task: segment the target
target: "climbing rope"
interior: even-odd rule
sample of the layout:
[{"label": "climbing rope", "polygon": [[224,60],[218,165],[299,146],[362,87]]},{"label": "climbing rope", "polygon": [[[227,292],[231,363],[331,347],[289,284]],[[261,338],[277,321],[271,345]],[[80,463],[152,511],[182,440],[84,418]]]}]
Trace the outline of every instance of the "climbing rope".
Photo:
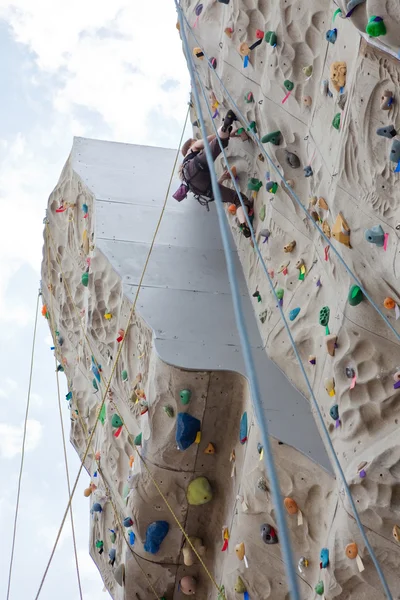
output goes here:
[{"label": "climbing rope", "polygon": [[28,416],[29,412],[31,388],[33,372],[34,356],[39,306],[39,300],[41,293],[39,289],[37,298],[35,318],[33,335],[30,368],[29,380],[25,415],[24,422],[20,467],[19,474],[14,519],[12,540],[12,544],[9,569],[6,600],[9,600],[10,594],[15,545],[16,537],[16,531],[18,518],[21,487],[23,468],[24,464],[27,426]]},{"label": "climbing rope", "polygon": [[[71,497],[71,492],[70,479],[64,429],[60,392],[59,375],[57,367],[57,362],[56,349],[54,355],[57,390],[58,405],[60,421],[63,449],[64,460],[66,476],[68,496]],[[75,562],[80,599],[83,600],[82,590],[76,542],[72,503],[70,505],[70,513],[72,536]],[[53,296],[51,285],[49,283],[50,303],[50,310],[49,312],[51,333],[53,340],[53,346],[57,348],[56,337],[56,329],[54,321]],[[48,282],[51,282],[50,265],[50,247],[47,243]]]},{"label": "climbing rope", "polygon": [[[337,258],[376,311],[390,329],[396,338],[400,341],[400,335],[393,326],[371,297],[343,258],[327,236],[314,220],[295,192],[286,181],[275,164],[258,137],[250,127],[248,134],[257,144],[261,150],[262,154],[266,157],[273,169],[284,183],[286,188],[293,199],[305,214],[307,218],[320,234],[325,241],[330,247]],[[185,21],[189,31],[193,37],[196,43],[203,53],[208,63],[211,70],[215,75],[219,81],[241,121],[248,129],[250,124],[245,117],[213,66],[210,59],[201,45],[185,15],[183,13],[183,18]]]},{"label": "climbing rope", "polygon": [[[51,555],[44,574],[35,600],[39,597],[45,579],[56,549],[66,517],[67,512],[75,492],[80,475],[95,433],[101,411],[103,407],[115,371],[116,365],[121,354],[125,338],[124,337],[118,351],[109,380],[108,381],[100,407],[97,414],[94,428],[88,440],[87,445],[74,486],[70,495],[68,505],[61,523]],[[172,170],[167,192],[160,216],[153,237],[138,286],[125,331],[129,328],[142,284],[155,241],[164,213],[178,158],[181,145],[189,114],[190,107],[189,105],[174,165]],[[132,444],[146,468],[152,480],[176,522],[214,585],[220,591],[219,587],[204,563],[204,562],[181,525],[172,508],[163,494],[148,468],[146,463],[133,442],[131,435],[127,429]],[[61,270],[68,294],[73,301],[72,295],[61,268],[61,263],[56,252],[54,242],[48,222],[46,222],[46,234],[47,244],[51,243],[54,251],[57,262]],[[93,355],[88,337],[83,330],[85,339]],[[74,306],[79,318],[78,310],[74,302]],[[82,330],[83,328],[81,322],[80,318],[78,319]]]},{"label": "climbing rope", "polygon": [[[265,274],[271,289],[275,297],[280,314],[287,332],[297,360],[311,397],[314,407],[317,413],[328,446],[334,463],[335,463],[352,509],[357,524],[364,541],[378,574],[387,597],[392,600],[392,596],[378,560],[365,532],[342,468],[334,448],[323,418],[322,414],[303,364],[301,358],[284,313],[271,278],[259,248],[252,225],[249,218],[239,187],[229,165],[226,153],[218,134],[216,126],[211,113],[203,83],[196,69],[196,74],[214,130],[216,134],[225,162],[241,204],[250,230],[253,243]],[[190,27],[186,19],[187,26]]]},{"label": "climbing rope", "polygon": [[183,12],[177,0],[175,0],[180,26],[181,36],[191,78],[193,95],[196,106],[204,141],[206,155],[219,222],[230,284],[235,315],[254,406],[260,429],[264,453],[264,458],[270,480],[272,495],[276,511],[278,527],[282,544],[282,551],[292,600],[300,600],[296,573],[293,563],[293,558],[289,534],[283,509],[283,505],[276,468],[274,462],[268,431],[267,421],[263,412],[261,396],[255,367],[241,303],[240,292],[229,240],[230,233],[228,224],[226,220],[216,174],[215,167],[207,137],[207,133],[199,95],[196,84],[195,70],[184,26]]}]

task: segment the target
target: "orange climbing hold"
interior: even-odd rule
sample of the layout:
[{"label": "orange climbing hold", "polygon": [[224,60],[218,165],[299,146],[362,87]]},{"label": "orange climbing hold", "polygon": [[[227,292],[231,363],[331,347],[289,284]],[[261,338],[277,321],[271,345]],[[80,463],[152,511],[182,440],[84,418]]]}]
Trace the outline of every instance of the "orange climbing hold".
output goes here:
[{"label": "orange climbing hold", "polygon": [[134,457],[132,454],[129,459],[129,464],[130,468],[132,468],[134,463]]},{"label": "orange climbing hold", "polygon": [[393,298],[389,297],[386,297],[384,301],[384,307],[387,309],[394,309],[396,305],[396,303]]},{"label": "orange climbing hold", "polygon": [[213,444],[211,443],[210,442],[204,451],[205,454],[215,454],[215,448]]},{"label": "orange climbing hold", "polygon": [[284,500],[284,504],[288,514],[293,515],[298,513],[298,506],[296,502],[292,498],[288,497],[287,496]]}]

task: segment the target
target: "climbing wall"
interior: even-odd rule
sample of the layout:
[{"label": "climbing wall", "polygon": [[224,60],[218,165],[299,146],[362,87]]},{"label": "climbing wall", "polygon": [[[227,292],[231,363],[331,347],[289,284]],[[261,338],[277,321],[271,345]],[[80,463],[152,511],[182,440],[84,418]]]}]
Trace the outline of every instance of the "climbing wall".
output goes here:
[{"label": "climbing wall", "polygon": [[[400,64],[396,57],[400,46],[400,11],[398,2],[341,0],[337,3],[321,0],[310,3],[299,0],[206,2],[182,2],[190,28],[186,28],[196,67],[207,95],[206,103],[198,86],[209,133],[213,133],[210,112],[218,126],[228,107],[247,118],[236,123],[239,135],[228,144],[229,163],[236,166],[242,191],[250,195],[256,187],[253,227],[277,295],[272,292],[256,253],[240,231],[236,219],[227,211],[250,292],[254,294],[254,306],[266,351],[300,390],[309,393],[276,305],[278,297],[321,410],[335,450],[393,594],[398,588],[395,571],[400,561],[397,524],[400,518],[397,494],[399,461],[398,429],[400,348],[399,339],[382,317],[399,333],[400,299],[397,289],[399,211],[397,199],[400,144],[397,134]],[[371,598],[382,592],[375,570],[360,541],[347,501],[342,494],[329,536],[329,563],[317,592],[328,597]],[[346,546],[356,540],[366,570],[360,568]],[[346,269],[346,263],[359,280],[378,310],[367,300]],[[247,127],[248,123],[273,161],[269,163]],[[226,167],[221,156],[216,161],[219,173]],[[324,238],[311,221],[316,222],[328,238]],[[194,136],[200,137],[200,130],[194,125]],[[211,69],[206,57],[213,57]]]}]

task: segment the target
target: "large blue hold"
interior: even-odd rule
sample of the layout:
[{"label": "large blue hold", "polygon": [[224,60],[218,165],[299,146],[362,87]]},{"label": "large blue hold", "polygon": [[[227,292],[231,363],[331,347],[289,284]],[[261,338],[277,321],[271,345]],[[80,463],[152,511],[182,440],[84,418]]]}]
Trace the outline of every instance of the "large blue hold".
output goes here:
[{"label": "large blue hold", "polygon": [[165,521],[157,521],[150,524],[147,529],[146,534],[146,540],[144,546],[144,550],[149,553],[153,554],[157,554],[163,541],[167,535],[169,530],[169,524]]},{"label": "large blue hold", "polygon": [[196,418],[187,413],[178,413],[176,421],[176,440],[179,450],[185,450],[191,446],[195,442],[197,434],[201,430],[201,425],[200,421]]},{"label": "large blue hold", "polygon": [[326,548],[322,548],[320,554],[320,567],[323,568],[327,568],[329,564],[329,550]]},{"label": "large blue hold", "polygon": [[365,238],[369,243],[374,244],[381,247],[384,246],[384,232],[381,226],[382,225],[376,225],[365,231]]},{"label": "large blue hold", "polygon": [[102,507],[100,503],[94,503],[91,510],[92,512],[96,512],[101,513],[102,511]]}]

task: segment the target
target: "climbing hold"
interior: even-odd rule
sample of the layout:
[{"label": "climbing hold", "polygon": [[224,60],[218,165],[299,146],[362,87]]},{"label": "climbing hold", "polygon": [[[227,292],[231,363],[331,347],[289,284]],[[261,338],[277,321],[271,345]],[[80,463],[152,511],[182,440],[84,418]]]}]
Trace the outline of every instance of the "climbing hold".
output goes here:
[{"label": "climbing hold", "polygon": [[[234,29],[230,27],[226,27],[224,31],[226,35],[230,38],[232,38],[233,30]],[[221,1],[223,0],[218,0]]]},{"label": "climbing hold", "polygon": [[290,321],[294,321],[300,312],[301,309],[297,307],[297,308],[292,309],[289,313],[289,319]]},{"label": "climbing hold", "polygon": [[275,145],[279,146],[282,140],[282,135],[280,131],[278,130],[265,135],[261,138],[261,143],[266,143],[270,142]]},{"label": "climbing hold", "polygon": [[337,29],[335,28],[333,29],[331,29],[326,32],[326,40],[331,43],[333,44],[336,42],[337,38]]},{"label": "climbing hold", "polygon": [[329,320],[330,316],[330,310],[328,306],[324,306],[320,311],[319,316],[319,323],[321,326],[328,327]]},{"label": "climbing hold", "polygon": [[313,176],[313,171],[311,166],[310,165],[303,168],[305,175],[306,178]]},{"label": "climbing hold", "polygon": [[357,6],[367,1],[365,0],[349,0],[347,6],[347,11],[346,17],[349,17],[356,7]]},{"label": "climbing hold", "polygon": [[293,241],[286,245],[285,245],[283,249],[285,253],[291,253],[294,249],[296,246],[296,241]]},{"label": "climbing hold", "polygon": [[319,580],[314,589],[317,594],[322,596],[324,593],[324,584],[322,580]]},{"label": "climbing hold", "polygon": [[382,110],[389,111],[391,108],[394,102],[394,98],[393,94],[394,93],[389,90],[385,90],[381,98],[381,102],[380,107]]},{"label": "climbing hold", "polygon": [[303,96],[302,101],[303,101],[303,105],[307,107],[311,107],[312,103],[312,99],[311,96]]},{"label": "climbing hold", "polygon": [[123,425],[123,421],[120,417],[119,415],[115,414],[112,416],[111,423],[112,427],[114,428],[118,428],[122,426]]},{"label": "climbing hold", "polygon": [[139,433],[134,439],[134,445],[140,447],[142,444],[142,433]]},{"label": "climbing hold", "polygon": [[322,548],[320,554],[320,568],[327,568],[329,564],[329,550],[326,548]]},{"label": "climbing hold", "polygon": [[122,587],[124,586],[125,580],[125,567],[124,563],[121,563],[114,572],[114,577],[117,583]]},{"label": "climbing hold", "polygon": [[351,560],[356,559],[356,558],[358,554],[358,548],[357,544],[353,542],[353,543],[348,544],[345,549],[345,552],[348,558],[353,559]]},{"label": "climbing hold", "polygon": [[263,184],[262,183],[259,179],[255,178],[250,178],[247,186],[248,190],[258,192],[261,188]]},{"label": "climbing hold", "polygon": [[245,546],[243,541],[235,546],[235,551],[236,555],[239,560],[243,560],[245,556]]},{"label": "climbing hold", "polygon": [[277,45],[277,37],[276,33],[272,31],[267,31],[264,38],[266,42],[273,46],[273,47]]},{"label": "climbing hold", "polygon": [[189,389],[185,389],[180,391],[180,399],[182,404],[185,405],[189,404],[191,397],[191,392]]},{"label": "climbing hold", "polygon": [[394,140],[392,144],[391,150],[390,153],[390,161],[398,163],[400,160],[400,140]]},{"label": "climbing hold", "polygon": [[124,527],[127,528],[131,527],[133,525],[133,521],[130,517],[126,517],[123,522]]},{"label": "climbing hold", "polygon": [[197,58],[201,60],[203,60],[204,56],[204,54],[201,48],[197,47],[194,47],[193,50],[193,55]]},{"label": "climbing hold", "polygon": [[342,61],[337,61],[331,64],[330,71],[330,80],[333,86],[336,91],[342,93],[343,90],[346,84],[346,80],[347,68],[346,63]]},{"label": "climbing hold", "polygon": [[328,354],[331,356],[334,356],[337,345],[337,336],[334,334],[330,335],[325,336],[325,342]]},{"label": "climbing hold", "polygon": [[384,301],[384,307],[389,310],[395,309],[396,303],[393,298],[389,297],[386,297]]},{"label": "climbing hold", "polygon": [[173,418],[174,416],[174,410],[172,406],[170,405],[165,405],[163,408],[164,411],[168,417]]},{"label": "climbing hold", "polygon": [[94,512],[101,513],[102,511],[102,507],[100,503],[94,503],[91,510],[92,514]]},{"label": "climbing hold", "polygon": [[217,67],[217,59],[215,57],[211,57],[210,60],[210,64],[213,69],[216,69]]},{"label": "climbing hold", "polygon": [[145,552],[152,554],[157,554],[163,541],[167,535],[169,530],[169,524],[165,521],[160,520],[152,523],[148,526],[146,533],[146,538],[145,542],[144,547]]},{"label": "climbing hold", "polygon": [[331,238],[331,229],[327,221],[323,221],[322,224],[322,229],[326,237]]},{"label": "climbing hold", "polygon": [[333,119],[332,124],[333,127],[338,130],[340,129],[341,114],[340,112],[336,114]]},{"label": "climbing hold", "polygon": [[303,568],[307,568],[309,566],[309,562],[307,558],[303,556],[299,559],[298,565],[298,569],[301,574],[303,572]]},{"label": "climbing hold", "polygon": [[254,131],[252,132],[257,133],[257,128],[256,123],[255,121],[251,121],[249,124],[249,128],[248,126],[247,131]]},{"label": "climbing hold", "polygon": [[265,220],[266,212],[266,208],[265,204],[263,204],[260,209],[259,213],[259,217],[261,221],[263,221]]},{"label": "climbing hold", "polygon": [[276,295],[278,299],[278,300],[282,300],[284,295],[284,289],[280,288],[279,287],[276,291]]},{"label": "climbing hold", "polygon": [[381,226],[382,225],[376,225],[371,228],[366,230],[365,233],[365,238],[369,243],[374,244],[381,247],[384,245],[384,232]]},{"label": "climbing hold", "polygon": [[244,412],[241,419],[240,426],[240,442],[243,446],[247,440],[248,429],[247,412]]},{"label": "climbing hold", "polygon": [[210,442],[207,446],[204,451],[205,454],[210,454],[208,455],[215,454],[215,449],[214,445]]},{"label": "climbing hold", "polygon": [[273,181],[269,181],[268,183],[267,181],[266,187],[267,191],[273,194],[274,194],[277,192],[278,188],[278,183]]},{"label": "climbing hold", "polygon": [[82,274],[81,280],[82,286],[83,284],[86,288],[88,286],[89,280],[89,276],[88,272],[86,272]]},{"label": "climbing hold", "polygon": [[260,293],[257,289],[252,295],[252,297],[257,298],[258,302],[261,302],[262,300]]},{"label": "climbing hold", "polygon": [[396,525],[395,524],[392,531],[393,537],[397,540],[395,541],[400,542],[400,527],[399,527]]},{"label": "climbing hold", "polygon": [[100,556],[103,553],[104,549],[104,542],[101,540],[96,540],[95,545],[95,546],[99,551]]},{"label": "climbing hold", "polygon": [[254,97],[252,92],[250,90],[244,97],[245,102],[248,103],[253,103],[254,101]]},{"label": "climbing hold", "polygon": [[263,243],[267,242],[270,236],[270,231],[267,229],[262,229],[260,233],[260,236],[264,238]]},{"label": "climbing hold", "polygon": [[239,576],[238,576],[234,587],[234,591],[237,593],[244,593],[248,590],[247,589],[241,577]]},{"label": "climbing hold", "polygon": [[397,135],[397,132],[393,125],[387,125],[389,126],[382,127],[377,129],[376,131],[377,135],[385,137],[389,139],[391,139]]},{"label": "climbing hold", "polygon": [[327,378],[324,383],[327,394],[332,397],[335,395],[335,383],[334,378]]},{"label": "climbing hold", "polygon": [[109,563],[113,568],[116,558],[116,550],[113,548],[112,547],[109,551],[108,555],[109,557]]},{"label": "climbing hold", "polygon": [[316,363],[316,356],[312,355],[310,355],[308,360],[310,364],[315,365]]},{"label": "climbing hold", "polygon": [[82,218],[87,218],[88,212],[88,206],[85,202],[82,206],[82,210],[84,214],[84,217]]},{"label": "climbing hold", "polygon": [[277,534],[275,530],[271,525],[265,523],[261,525],[260,530],[262,540],[267,544],[272,545],[272,544],[276,544],[279,542]]},{"label": "climbing hold", "polygon": [[321,95],[325,96],[327,95],[331,98],[333,94],[332,93],[329,89],[329,81],[326,79],[325,79],[321,81],[321,85],[320,89]]},{"label": "climbing hold", "polygon": [[239,52],[242,57],[245,57],[249,55],[250,53],[250,49],[249,45],[245,42],[244,42],[240,44],[239,48]]},{"label": "climbing hold", "polygon": [[185,595],[195,595],[196,593],[197,587],[197,583],[194,577],[192,576],[184,576],[180,581],[180,591]]},{"label": "climbing hold", "polygon": [[188,413],[178,413],[176,423],[176,440],[179,450],[185,450],[191,446],[195,442],[197,434],[201,428],[201,423],[199,420]]},{"label": "climbing hold", "polygon": [[311,77],[313,72],[313,67],[312,65],[308,65],[308,66],[303,67],[302,71],[307,77]]},{"label": "climbing hold", "polygon": [[363,293],[361,289],[358,285],[353,285],[350,289],[348,295],[348,301],[351,306],[356,306],[362,302],[364,297]]},{"label": "climbing hold", "polygon": [[123,370],[121,374],[122,379],[125,383],[128,379],[128,374],[126,370]]},{"label": "climbing hold", "polygon": [[205,477],[198,477],[191,481],[187,489],[187,493],[186,493],[188,502],[190,505],[195,506],[205,504],[211,501],[213,496],[211,486],[207,478]]},{"label": "climbing hold", "polygon": [[93,491],[91,487],[89,487],[84,490],[84,495],[85,497],[89,497],[92,493],[92,491]]},{"label": "climbing hold", "polygon": [[[185,566],[191,566],[195,563],[196,556],[192,548],[186,539],[182,552]],[[203,556],[206,549],[202,542],[201,538],[195,537],[190,536],[189,539],[192,545],[195,549],[199,556]]]},{"label": "climbing hold", "polygon": [[299,271],[299,280],[304,280],[305,276],[306,270],[305,264],[303,259],[299,259],[296,264],[296,267]]},{"label": "climbing hold", "polygon": [[345,245],[351,249],[350,238],[350,229],[346,221],[341,213],[339,213],[334,224],[332,228],[332,235],[335,240]]},{"label": "climbing hold", "polygon": [[382,36],[386,34],[386,27],[382,18],[378,16],[371,16],[368,21],[366,28],[366,33],[372,37],[377,37]]},{"label": "climbing hold", "polygon": [[104,318],[107,320],[111,320],[112,318],[112,313],[108,312],[107,311],[104,315]]},{"label": "climbing hold", "polygon": [[336,421],[339,419],[339,411],[337,403],[330,408],[330,415],[333,420]]},{"label": "climbing hold", "polygon": [[300,167],[300,161],[297,155],[285,149],[286,156],[286,160],[289,165],[290,166],[295,169]]},{"label": "climbing hold", "polygon": [[284,86],[286,90],[291,91],[294,89],[294,84],[293,82],[289,80],[285,80],[284,82]]},{"label": "climbing hold", "polygon": [[299,509],[297,503],[292,498],[288,497],[287,496],[284,500],[284,505],[288,513],[288,514],[293,515],[297,514]]},{"label": "climbing hold", "polygon": [[265,478],[261,476],[259,479],[258,478],[257,485],[258,489],[262,490],[262,491],[266,492],[268,491],[268,487],[267,482]]},{"label": "climbing hold", "polygon": [[92,384],[96,392],[95,393],[98,391],[99,391],[99,389],[96,379],[93,379],[92,382]]}]

